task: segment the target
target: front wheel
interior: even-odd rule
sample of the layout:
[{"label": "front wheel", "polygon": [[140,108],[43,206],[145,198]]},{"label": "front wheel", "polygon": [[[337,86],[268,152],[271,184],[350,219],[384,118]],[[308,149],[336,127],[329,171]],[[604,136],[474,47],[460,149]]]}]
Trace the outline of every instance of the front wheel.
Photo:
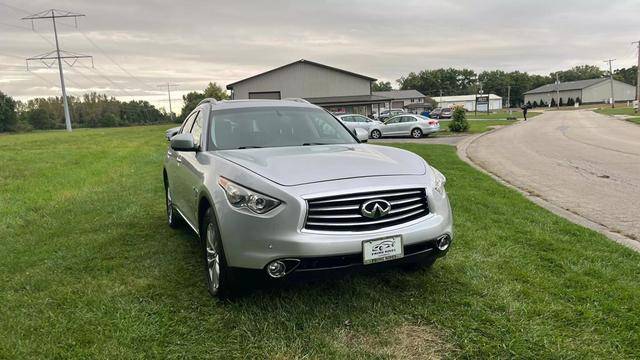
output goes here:
[{"label": "front wheel", "polygon": [[177,228],[181,225],[180,218],[175,209],[172,198],[171,191],[168,184],[165,189],[166,207],[166,213],[168,225],[172,228]]},{"label": "front wheel", "polygon": [[381,138],[381,131],[376,129],[377,130],[373,130],[370,135],[372,139],[377,139]]},{"label": "front wheel", "polygon": [[411,136],[414,138],[421,138],[423,134],[422,130],[418,128],[411,130]]},{"label": "front wheel", "polygon": [[203,223],[201,229],[201,239],[203,251],[207,289],[212,296],[220,298],[224,298],[231,293],[232,285],[229,268],[228,268],[222,243],[220,234],[214,214],[210,207],[205,214]]}]

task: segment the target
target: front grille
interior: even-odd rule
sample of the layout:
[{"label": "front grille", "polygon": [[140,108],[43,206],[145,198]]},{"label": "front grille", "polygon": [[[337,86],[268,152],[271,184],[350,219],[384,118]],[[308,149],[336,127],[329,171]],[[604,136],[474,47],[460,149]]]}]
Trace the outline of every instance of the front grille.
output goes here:
[{"label": "front grille", "polygon": [[[425,191],[422,187],[412,189],[401,189],[349,194],[311,199],[307,200],[308,210],[305,228],[309,230],[354,232],[375,230],[401,224],[426,216],[429,212],[428,204]],[[376,198],[390,202],[391,208],[388,214],[374,219],[363,216],[361,210],[363,203]]]}]

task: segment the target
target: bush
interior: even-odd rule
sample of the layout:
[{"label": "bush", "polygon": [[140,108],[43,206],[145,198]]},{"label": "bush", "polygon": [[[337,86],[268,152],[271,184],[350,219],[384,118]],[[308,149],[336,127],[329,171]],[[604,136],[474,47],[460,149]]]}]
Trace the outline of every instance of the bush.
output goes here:
[{"label": "bush", "polygon": [[537,108],[538,106],[538,105],[537,101],[534,101],[532,105],[533,108]]},{"label": "bush", "polygon": [[581,105],[581,98],[579,97],[577,97],[575,101],[578,105]]},{"label": "bush", "polygon": [[573,98],[568,98],[567,101],[567,106],[574,106],[575,104],[575,102]]},{"label": "bush", "polygon": [[544,107],[548,105],[543,101],[545,100],[540,100],[539,105],[538,103],[539,107]]},{"label": "bush", "polygon": [[551,101],[551,107],[556,107],[557,105],[556,100],[555,102],[555,98],[552,98]]},{"label": "bush", "polygon": [[561,107],[564,106],[563,100],[561,97],[559,100],[559,104],[557,104]]},{"label": "bush", "polygon": [[468,122],[466,119],[466,113],[464,107],[456,107],[454,111],[453,110],[452,120],[449,124],[449,130],[452,132],[464,132],[468,130],[469,126]]}]

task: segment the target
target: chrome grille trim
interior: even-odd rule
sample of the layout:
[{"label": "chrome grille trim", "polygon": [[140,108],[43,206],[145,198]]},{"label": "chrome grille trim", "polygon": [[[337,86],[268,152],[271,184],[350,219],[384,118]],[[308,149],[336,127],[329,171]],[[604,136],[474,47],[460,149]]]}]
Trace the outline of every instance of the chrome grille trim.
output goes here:
[{"label": "chrome grille trim", "polygon": [[[430,214],[425,189],[421,188],[411,188],[409,189],[401,189],[374,191],[359,193],[348,193],[348,194],[307,199],[307,214],[304,226],[305,230],[340,232],[359,232],[376,230],[398,225],[416,220]],[[376,219],[364,217],[361,212],[361,207],[364,202],[373,199],[380,199],[389,202],[391,209],[387,215]]]}]

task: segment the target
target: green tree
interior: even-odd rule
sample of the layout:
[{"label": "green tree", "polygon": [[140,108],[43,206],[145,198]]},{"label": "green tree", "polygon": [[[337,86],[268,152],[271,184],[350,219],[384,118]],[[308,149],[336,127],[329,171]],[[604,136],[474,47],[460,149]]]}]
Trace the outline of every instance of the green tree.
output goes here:
[{"label": "green tree", "polygon": [[433,97],[440,96],[440,91],[445,95],[462,95],[476,92],[477,75],[473,70],[467,69],[442,68],[433,70],[423,70],[418,73],[411,72],[397,80],[401,90],[415,89],[426,95]]},{"label": "green tree", "polygon": [[637,85],[637,66],[633,66],[629,68],[623,68],[614,70],[614,79],[633,85]]},{"label": "green tree", "polygon": [[468,130],[469,126],[468,122],[466,119],[466,110],[462,107],[458,106],[453,110],[452,120],[449,124],[449,130],[452,132],[464,132]]},{"label": "green tree", "polygon": [[180,121],[184,120],[193,110],[197,106],[199,102],[206,98],[214,98],[217,100],[222,100],[229,99],[229,96],[226,91],[220,86],[216,82],[208,84],[203,93],[192,91],[183,96],[184,107],[183,106],[179,120]]},{"label": "green tree", "polygon": [[6,95],[0,91],[0,132],[15,131],[18,124],[17,112],[16,111],[17,103],[10,96]]},{"label": "green tree", "polygon": [[567,70],[555,72],[550,74],[550,78],[555,79],[556,73],[558,74],[558,79],[562,82],[574,81],[591,79],[603,77],[605,74],[599,67],[591,65],[580,65]]},{"label": "green tree", "polygon": [[552,107],[556,107],[557,105],[556,100],[555,102],[555,98],[552,98],[551,101],[550,106]]},{"label": "green tree", "polygon": [[574,106],[575,102],[573,98],[568,98],[567,101],[567,106]]},{"label": "green tree", "polygon": [[577,97],[575,101],[578,105],[581,105],[581,98],[579,97]]},{"label": "green tree", "polygon": [[563,100],[560,96],[559,101],[558,105],[561,107],[564,106]]},{"label": "green tree", "polygon": [[392,90],[392,87],[391,82],[387,81],[388,82],[378,81],[376,82],[374,82],[371,87],[372,91],[388,91]]}]

